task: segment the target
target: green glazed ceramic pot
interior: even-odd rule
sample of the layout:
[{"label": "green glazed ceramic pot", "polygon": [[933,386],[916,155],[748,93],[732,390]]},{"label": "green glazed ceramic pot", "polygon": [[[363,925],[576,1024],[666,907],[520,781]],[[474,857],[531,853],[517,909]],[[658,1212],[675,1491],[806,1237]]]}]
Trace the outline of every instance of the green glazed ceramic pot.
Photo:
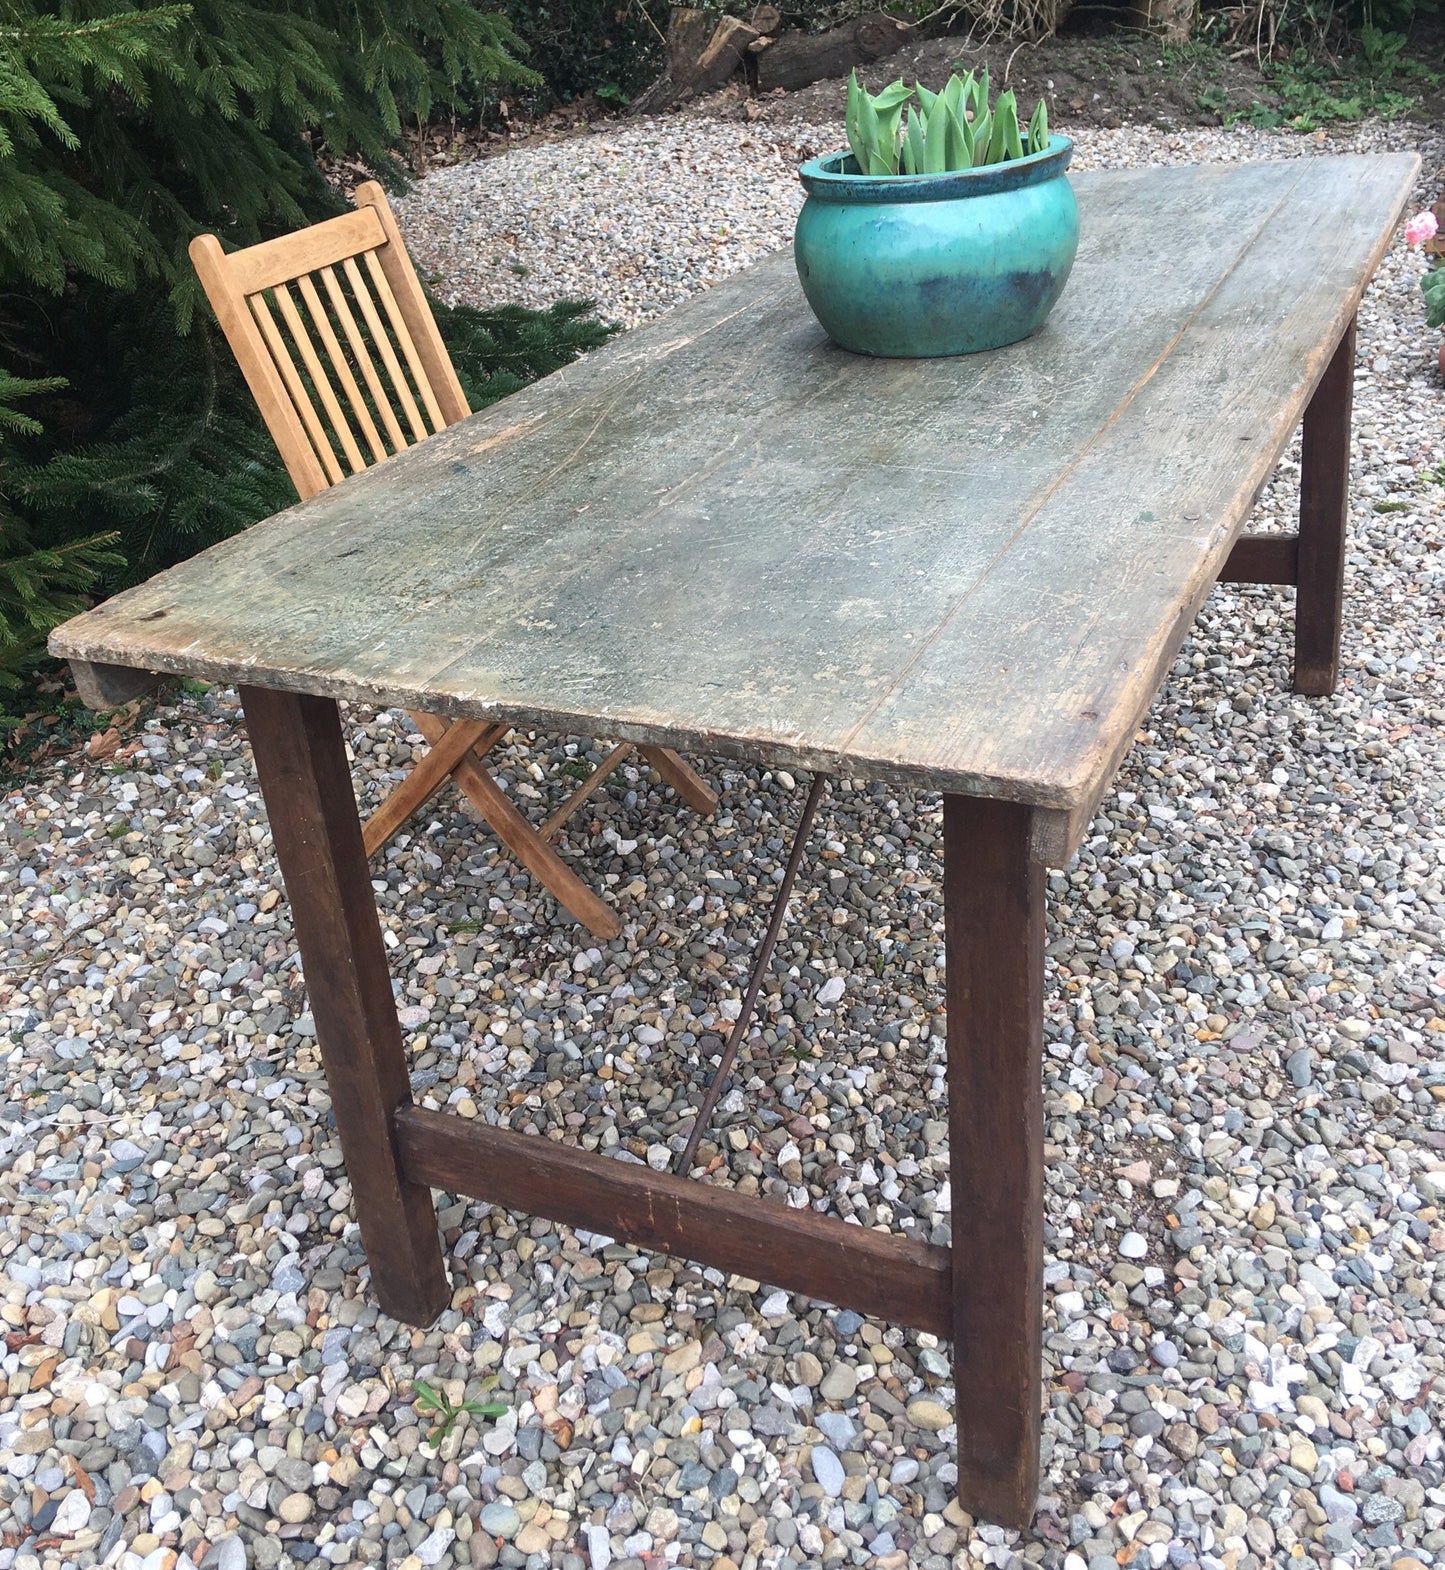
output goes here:
[{"label": "green glazed ceramic pot", "polygon": [[795,261],[807,301],[829,336],[843,348],[880,357],[944,357],[996,348],[1029,336],[1042,325],[1066,284],[1078,243],[1078,207],[1066,173],[1073,149],[1069,137],[1051,136],[1046,151],[1017,160],[949,174],[916,176],[862,176],[850,152],[805,162],[799,171],[808,195],[795,232]]}]

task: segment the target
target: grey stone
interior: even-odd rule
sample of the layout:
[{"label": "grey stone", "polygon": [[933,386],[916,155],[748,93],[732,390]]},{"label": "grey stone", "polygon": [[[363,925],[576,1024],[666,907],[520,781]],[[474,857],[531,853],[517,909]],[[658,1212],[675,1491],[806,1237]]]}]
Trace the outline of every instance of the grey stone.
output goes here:
[{"label": "grey stone", "polygon": [[844,1414],[829,1412],[819,1412],[814,1419],[815,1426],[827,1437],[831,1445],[840,1450],[844,1450],[851,1444],[856,1436],[857,1430],[852,1420]]},{"label": "grey stone", "polygon": [[844,1403],[852,1400],[857,1388],[857,1370],[847,1363],[837,1363],[827,1371],[819,1387],[820,1397],[833,1402]]},{"label": "grey stone", "polygon": [[825,1445],[814,1445],[811,1452],[811,1464],[814,1476],[828,1497],[835,1498],[841,1495],[846,1476],[843,1466],[837,1455]]},{"label": "grey stone", "polygon": [[479,1517],[479,1524],[483,1531],[493,1536],[511,1540],[521,1528],[521,1520],[519,1514],[510,1504],[500,1501],[495,1501],[484,1506]]}]

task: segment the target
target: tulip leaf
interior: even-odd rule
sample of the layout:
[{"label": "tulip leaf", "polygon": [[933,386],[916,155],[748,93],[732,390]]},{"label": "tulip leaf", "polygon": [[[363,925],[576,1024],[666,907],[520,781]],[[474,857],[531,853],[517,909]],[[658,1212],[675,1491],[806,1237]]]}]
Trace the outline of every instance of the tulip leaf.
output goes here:
[{"label": "tulip leaf", "polygon": [[873,107],[879,111],[900,108],[913,96],[914,91],[900,79],[881,90],[872,100]]},{"label": "tulip leaf", "polygon": [[971,125],[961,113],[950,112],[947,119],[947,140],[946,169],[951,170],[963,170],[973,167],[973,137]]},{"label": "tulip leaf", "polygon": [[961,78],[956,75],[951,76],[940,95],[951,112],[965,118],[971,99],[974,79],[971,72],[966,78]]},{"label": "tulip leaf", "polygon": [[1010,156],[1008,130],[1008,102],[1010,95],[1006,92],[1000,98],[994,108],[986,163],[995,164],[1004,161]]},{"label": "tulip leaf", "polygon": [[995,123],[1002,125],[1002,160],[1022,158],[1024,153],[1018,122],[1016,94],[1011,88],[1000,95],[995,108]]},{"label": "tulip leaf", "polygon": [[[947,131],[949,118],[946,106],[940,97],[935,97],[935,101],[924,122],[923,172],[931,174],[941,174],[949,168],[948,158]],[[915,113],[915,122],[920,117]]]},{"label": "tulip leaf", "polygon": [[848,79],[846,124],[849,147],[859,171],[865,175],[936,174],[1002,163],[1045,151],[1050,143],[1046,103],[1039,101],[1024,135],[1014,89],[1005,89],[991,107],[987,67],[974,74],[952,75],[939,93],[918,85],[909,88],[900,78],[870,97],[854,70]]},{"label": "tulip leaf", "polygon": [[908,113],[901,157],[902,172],[911,175],[927,173],[925,142],[921,117],[915,108]]},{"label": "tulip leaf", "polygon": [[862,88],[855,69],[849,76],[847,93],[846,131],[849,145],[861,173],[869,173],[871,138],[869,133],[871,119],[866,91]]}]

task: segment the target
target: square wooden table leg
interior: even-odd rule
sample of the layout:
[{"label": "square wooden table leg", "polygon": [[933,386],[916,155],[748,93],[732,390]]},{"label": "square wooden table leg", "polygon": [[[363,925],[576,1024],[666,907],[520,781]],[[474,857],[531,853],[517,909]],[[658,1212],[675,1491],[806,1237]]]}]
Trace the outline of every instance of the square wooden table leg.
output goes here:
[{"label": "square wooden table leg", "polygon": [[958,1437],[958,1496],[965,1510],[1004,1526],[1027,1528],[1037,1503],[1041,1430],[1043,1211],[1042,1049],[1045,872],[1030,856],[1031,811],[1013,803],[944,795],[947,1046],[952,1215],[953,1349]]},{"label": "square wooden table leg", "polygon": [[391,1131],[394,1111],[412,1102],[408,1067],[381,936],[336,704],[328,699],[243,687],[240,696],[296,932],[335,1118],[376,1296],[384,1311],[410,1324],[429,1324],[447,1306],[451,1295],[429,1186],[404,1178]]},{"label": "square wooden table leg", "polygon": [[1353,382],[1357,325],[1352,318],[1303,417],[1300,531],[1298,545],[1294,690],[1305,694],[1326,695],[1335,692],[1338,680],[1347,522]]}]

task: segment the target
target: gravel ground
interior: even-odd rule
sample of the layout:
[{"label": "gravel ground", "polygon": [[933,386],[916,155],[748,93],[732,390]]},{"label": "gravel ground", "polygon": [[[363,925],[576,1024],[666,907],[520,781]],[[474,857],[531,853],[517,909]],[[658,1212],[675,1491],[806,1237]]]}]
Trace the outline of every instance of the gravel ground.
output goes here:
[{"label": "gravel ground", "polygon": [[[974,1524],[951,1499],[954,1387],[935,1340],[682,1263],[442,1196],[455,1303],[430,1332],[399,1326],[372,1307],[270,841],[232,692],[193,694],[8,800],[0,837],[0,968],[6,1037],[0,1098],[0,1570],[107,1563],[125,1570],[241,1570],[322,1560],[418,1567],[917,1566],[1040,1564],[1080,1569],[1445,1563],[1440,1378],[1445,1372],[1445,881],[1442,858],[1444,399],[1416,289],[1421,261],[1396,248],[1363,305],[1344,688],[1328,703],[1289,692],[1289,596],[1268,590],[1216,591],[1076,862],[1051,876],[1047,1019],[1048,1230],[1044,1500],[1027,1534]],[[701,1088],[698,1036],[734,1014],[804,781],[710,764],[724,803],[710,823],[684,812],[647,771],[627,771],[569,831],[568,851],[625,914],[622,937],[588,945],[450,801],[390,848],[374,872],[419,1094],[427,1103],[656,1160],[676,1143]],[[938,800],[846,781],[833,792],[765,1000],[765,1021],[704,1154],[716,1182],[946,1239]],[[786,238],[796,200],[787,147],[769,130],[693,119],[654,123],[436,175],[405,207],[408,238],[469,297],[537,302],[586,288],[617,318],[638,321]],[[1138,133],[1091,133],[1082,164],[1289,154],[1315,145],[1249,132]],[[420,743],[403,715],[352,716],[362,793],[373,801]],[[508,755],[509,788],[539,813],[590,743]],[[414,1403],[418,1378],[461,1400],[503,1402],[500,1420],[463,1415],[434,1450]],[[1259,505],[1264,527],[1297,507],[1297,452]],[[1367,125],[1348,144],[1379,148],[1418,133]]]}]

